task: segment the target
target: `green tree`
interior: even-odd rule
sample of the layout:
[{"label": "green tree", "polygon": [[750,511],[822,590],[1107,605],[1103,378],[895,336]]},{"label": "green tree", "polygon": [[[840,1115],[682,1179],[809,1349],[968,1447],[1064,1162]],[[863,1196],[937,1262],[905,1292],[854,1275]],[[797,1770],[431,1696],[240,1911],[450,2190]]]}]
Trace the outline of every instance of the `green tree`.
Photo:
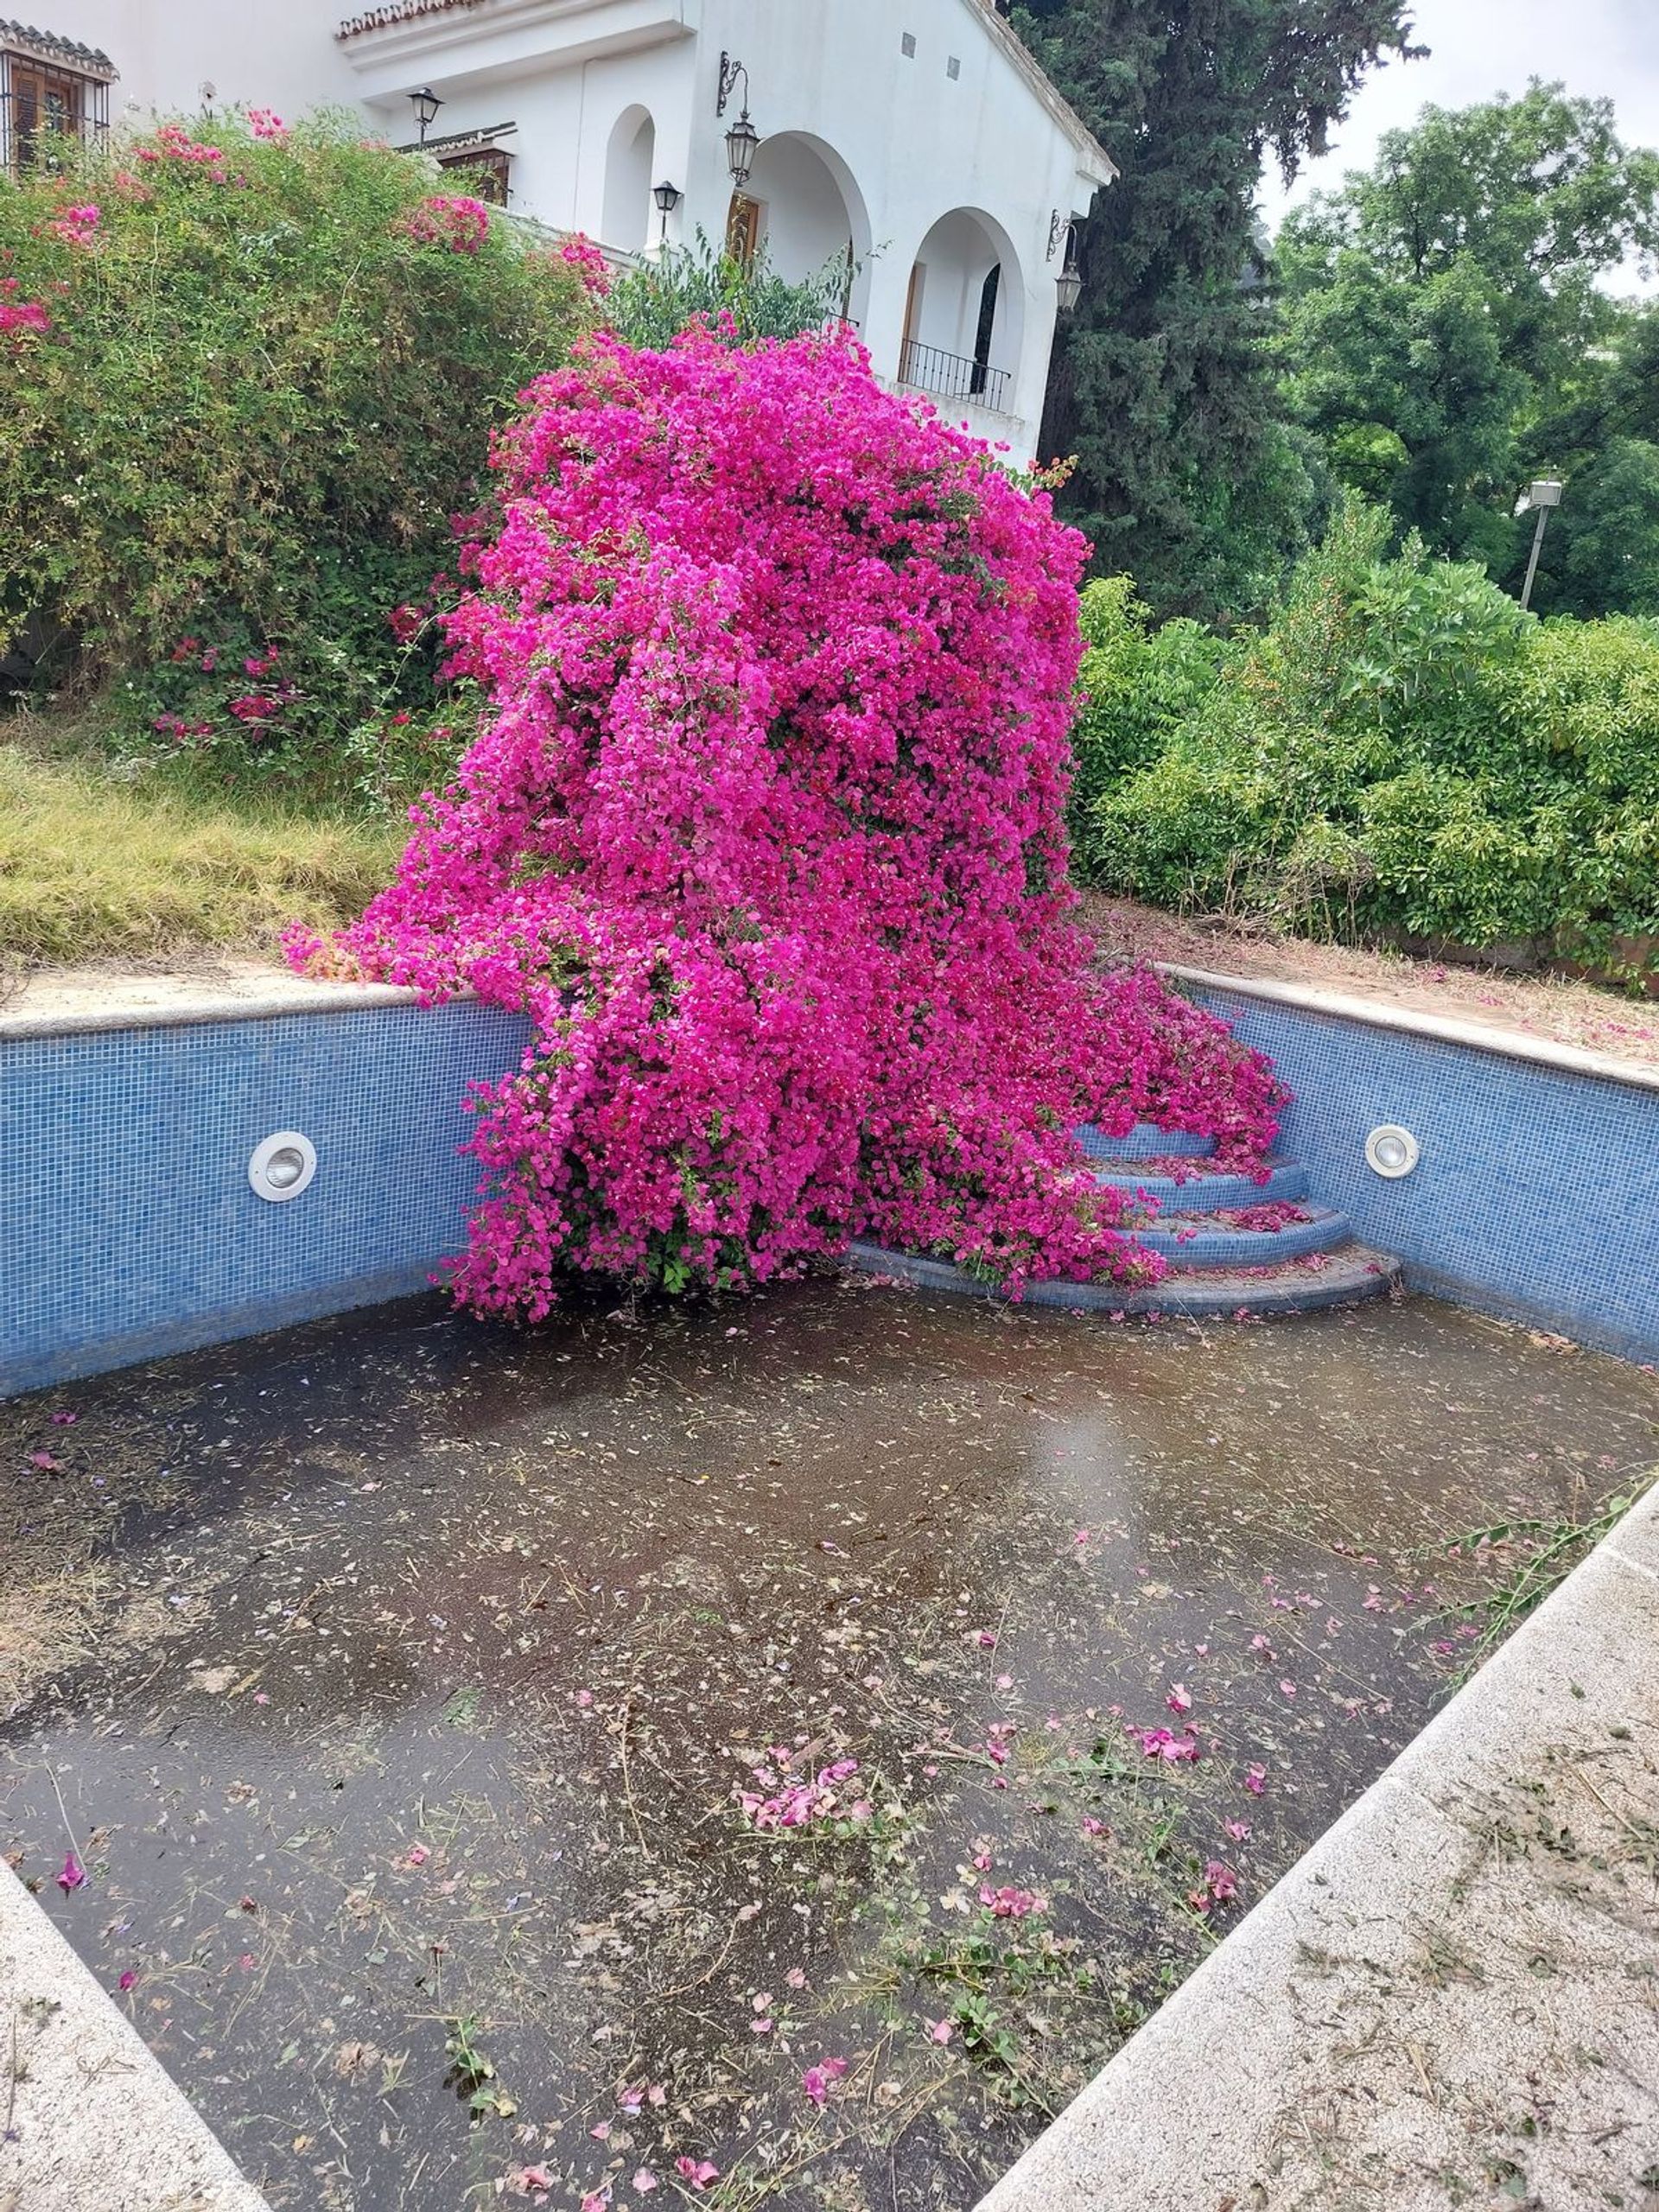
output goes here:
[{"label": "green tree", "polygon": [[1093,539],[1102,570],[1133,568],[1139,588],[1158,613],[1237,615],[1260,605],[1324,504],[1318,448],[1281,419],[1268,348],[1270,308],[1253,204],[1263,156],[1271,150],[1287,174],[1323,145],[1368,67],[1384,53],[1407,53],[1406,0],[1030,0],[1013,15],[1017,28],[1120,166],[1120,179],[1101,195],[1081,237],[1083,300],[1059,336],[1043,434],[1046,448],[1079,458],[1065,504]]},{"label": "green tree", "polygon": [[1320,439],[1341,481],[1389,505],[1402,529],[1418,529],[1431,549],[1507,575],[1525,551],[1512,517],[1516,491],[1528,475],[1594,451],[1606,432],[1619,333],[1628,316],[1603,285],[1625,257],[1659,246],[1659,156],[1620,142],[1611,101],[1570,98],[1561,86],[1535,82],[1520,99],[1503,97],[1455,112],[1427,107],[1414,128],[1387,136],[1373,168],[1288,216],[1277,243],[1285,397],[1294,418]]}]

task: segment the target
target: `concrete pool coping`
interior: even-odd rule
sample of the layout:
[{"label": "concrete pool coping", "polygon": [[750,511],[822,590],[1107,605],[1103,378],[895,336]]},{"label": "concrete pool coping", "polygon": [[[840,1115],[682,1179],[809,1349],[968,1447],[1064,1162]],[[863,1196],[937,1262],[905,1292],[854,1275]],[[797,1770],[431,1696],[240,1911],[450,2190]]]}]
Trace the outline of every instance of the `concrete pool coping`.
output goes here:
[{"label": "concrete pool coping", "polygon": [[1439,2212],[1447,2202],[1650,2205],[1659,2190],[1659,1918],[1651,1868],[1659,1838],[1659,1490],[1643,1498],[1242,1922],[982,2199],[978,2212],[1323,2212],[1376,2205],[1393,2212]]},{"label": "concrete pool coping", "polygon": [[362,982],[319,980],[261,960],[229,958],[135,972],[86,968],[42,971],[26,979],[14,996],[0,1007],[0,1042],[62,1036],[110,1030],[175,1027],[354,1010],[366,1007],[419,1004],[420,993],[410,987]]},{"label": "concrete pool coping", "polygon": [[1175,963],[1158,962],[1158,971],[1175,982],[1207,992],[1242,995],[1336,1019],[1350,1020],[1525,1061],[1567,1072],[1659,1091],[1659,1065],[1610,1055],[1541,1036],[1316,987],[1208,970]]},{"label": "concrete pool coping", "polygon": [[120,2212],[268,2212],[265,2197],[246,2179],[124,2014],[10,1867],[0,1863],[0,2208],[10,2212],[87,2212],[91,2207],[120,2208]]},{"label": "concrete pool coping", "polygon": [[[42,971],[29,978],[0,1011],[0,1042],[111,1029],[175,1026],[422,1003],[421,992],[403,985],[313,979],[262,959],[226,957],[186,967],[133,972],[92,968]],[[1659,1065],[1608,1055],[1555,1039],[1317,987],[1158,962],[1159,973],[1192,988],[1236,995],[1530,1062],[1558,1070],[1659,1091]]]}]

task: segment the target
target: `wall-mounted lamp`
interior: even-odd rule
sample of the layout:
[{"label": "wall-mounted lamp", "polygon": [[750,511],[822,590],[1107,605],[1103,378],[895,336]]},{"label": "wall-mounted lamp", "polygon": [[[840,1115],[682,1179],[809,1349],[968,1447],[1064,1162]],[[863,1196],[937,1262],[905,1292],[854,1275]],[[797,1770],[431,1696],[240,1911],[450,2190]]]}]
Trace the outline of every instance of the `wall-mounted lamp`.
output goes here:
[{"label": "wall-mounted lamp", "polygon": [[1082,286],[1081,274],[1075,263],[1068,263],[1056,279],[1058,308],[1060,314],[1068,315],[1074,311],[1080,299]]},{"label": "wall-mounted lamp", "polygon": [[429,127],[444,101],[429,87],[423,87],[411,92],[409,96],[417,120],[420,142],[424,143]]},{"label": "wall-mounted lamp", "polygon": [[723,115],[740,76],[743,83],[743,103],[738,121],[727,130],[726,139],[729,170],[734,185],[741,187],[747,181],[760,139],[750,118],[748,105],[749,86],[747,70],[743,64],[723,50],[720,58],[720,71],[716,107],[716,116]]},{"label": "wall-mounted lamp", "polygon": [[664,181],[654,187],[652,195],[654,202],[661,215],[661,239],[665,243],[668,217],[684,198],[680,189],[671,181]]}]

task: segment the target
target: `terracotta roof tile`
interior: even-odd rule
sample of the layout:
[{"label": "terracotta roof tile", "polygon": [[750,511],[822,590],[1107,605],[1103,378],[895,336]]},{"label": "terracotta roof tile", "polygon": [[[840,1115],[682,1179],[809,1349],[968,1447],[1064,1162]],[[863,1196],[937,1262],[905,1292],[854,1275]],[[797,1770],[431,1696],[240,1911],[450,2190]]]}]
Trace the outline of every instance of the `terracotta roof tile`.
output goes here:
[{"label": "terracotta roof tile", "polygon": [[0,48],[9,48],[91,74],[113,79],[118,73],[108,55],[99,49],[14,20],[0,19]]}]

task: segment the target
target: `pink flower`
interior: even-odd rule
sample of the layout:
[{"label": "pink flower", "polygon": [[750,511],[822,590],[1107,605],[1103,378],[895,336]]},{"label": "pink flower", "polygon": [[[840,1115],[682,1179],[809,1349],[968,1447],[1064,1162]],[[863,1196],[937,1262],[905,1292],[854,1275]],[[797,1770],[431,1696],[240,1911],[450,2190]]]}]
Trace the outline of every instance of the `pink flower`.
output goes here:
[{"label": "pink flower", "polygon": [[272,719],[282,711],[282,702],[273,696],[263,694],[247,694],[234,698],[228,702],[230,714],[245,723],[258,723]]},{"label": "pink flower", "polygon": [[1046,1900],[1039,1894],[1010,1885],[995,1888],[982,1885],[979,1892],[979,1904],[990,1911],[994,1918],[1019,1919],[1046,1910]]},{"label": "pink flower", "polygon": [[582,234],[577,234],[563,240],[558,250],[560,260],[576,271],[585,289],[592,296],[601,297],[608,294],[611,284],[610,268],[602,250],[594,241]]},{"label": "pink flower", "polygon": [[418,1868],[425,1865],[431,1856],[429,1848],[421,1842],[416,1842],[410,1847],[406,1854],[406,1864],[410,1867]]},{"label": "pink flower", "polygon": [[1260,1765],[1252,1765],[1247,1768],[1243,1779],[1243,1786],[1250,1794],[1259,1796],[1264,1793],[1267,1770]]},{"label": "pink flower", "polygon": [[695,2159],[682,2155],[676,2160],[676,2171],[693,2190],[702,2190],[719,2178],[719,2169],[709,2161]]},{"label": "pink flower", "polygon": [[954,2031],[953,2024],[949,2019],[941,2019],[925,2023],[930,2041],[937,2045],[944,2046],[951,2041]]},{"label": "pink flower", "polygon": [[643,2195],[654,2191],[659,2185],[658,2178],[652,2171],[643,2165],[637,2169],[632,2177],[632,2186],[635,2192]]},{"label": "pink flower", "polygon": [[516,2196],[528,2198],[533,2192],[550,2190],[555,2184],[553,2177],[546,2165],[527,2165],[511,2171],[505,2177],[505,2186]]},{"label": "pink flower", "polygon": [[118,1989],[124,1993],[130,1992],[137,1984],[138,1978],[137,1973],[131,1969],[123,1970],[118,1978]]},{"label": "pink flower", "polygon": [[71,1848],[66,1854],[62,1866],[56,1878],[59,1886],[67,1894],[76,1891],[86,1882],[87,1876],[75,1850]]},{"label": "pink flower", "polygon": [[1166,1700],[1168,1709],[1179,1714],[1183,1714],[1192,1710],[1192,1700],[1184,1685],[1176,1682]]},{"label": "pink flower", "polygon": [[849,2062],[841,2058],[830,2058],[807,2068],[801,2075],[802,2088],[808,2099],[819,2109],[824,2108],[830,2086],[847,2074]]},{"label": "pink flower", "polygon": [[1249,1840],[1253,1833],[1251,1822],[1230,1819],[1223,1822],[1224,1833],[1234,1841]]},{"label": "pink flower", "polygon": [[400,225],[404,234],[419,244],[441,245],[454,252],[476,254],[487,237],[490,225],[490,213],[486,205],[469,196],[431,195]]},{"label": "pink flower", "polygon": [[1200,1754],[1198,1738],[1189,1731],[1178,1737],[1166,1727],[1160,1726],[1144,1729],[1131,1729],[1130,1732],[1139,1742],[1146,1756],[1173,1763],[1196,1761]]}]

